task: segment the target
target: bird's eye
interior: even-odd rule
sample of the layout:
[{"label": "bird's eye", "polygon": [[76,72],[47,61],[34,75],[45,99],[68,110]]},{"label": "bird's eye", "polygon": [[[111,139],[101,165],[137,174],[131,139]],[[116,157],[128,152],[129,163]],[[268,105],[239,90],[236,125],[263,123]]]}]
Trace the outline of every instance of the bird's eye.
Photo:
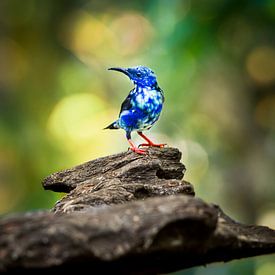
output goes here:
[{"label": "bird's eye", "polygon": [[141,77],[141,73],[139,72],[137,72],[136,75],[137,77]]}]

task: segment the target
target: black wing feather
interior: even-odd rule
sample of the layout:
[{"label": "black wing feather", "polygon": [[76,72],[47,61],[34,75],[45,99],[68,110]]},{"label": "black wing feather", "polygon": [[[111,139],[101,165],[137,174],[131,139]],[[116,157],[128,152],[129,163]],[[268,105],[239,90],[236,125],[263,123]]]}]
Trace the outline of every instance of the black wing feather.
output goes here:
[{"label": "black wing feather", "polygon": [[129,94],[123,102],[121,106],[120,112],[119,115],[125,110],[128,110],[132,108],[133,107],[131,101],[132,93],[130,92]]}]

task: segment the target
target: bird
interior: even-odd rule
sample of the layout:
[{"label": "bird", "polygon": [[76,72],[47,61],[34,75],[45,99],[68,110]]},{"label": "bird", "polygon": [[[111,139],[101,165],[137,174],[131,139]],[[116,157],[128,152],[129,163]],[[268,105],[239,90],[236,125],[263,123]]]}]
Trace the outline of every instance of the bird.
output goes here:
[{"label": "bird", "polygon": [[[118,119],[103,129],[124,129],[126,133],[126,137],[130,145],[130,149],[137,154],[147,154],[146,150],[139,148],[146,146],[158,147],[162,148],[167,144],[156,144],[143,134],[143,130],[149,130],[158,119],[159,119],[163,106],[165,100],[163,90],[158,86],[156,74],[149,68],[145,66],[137,66],[126,68],[118,67],[112,67],[107,69],[109,70],[118,71],[128,76],[133,83],[134,87],[123,102],[120,109]],[[134,130],[147,142],[136,146],[132,140],[131,135]]]}]

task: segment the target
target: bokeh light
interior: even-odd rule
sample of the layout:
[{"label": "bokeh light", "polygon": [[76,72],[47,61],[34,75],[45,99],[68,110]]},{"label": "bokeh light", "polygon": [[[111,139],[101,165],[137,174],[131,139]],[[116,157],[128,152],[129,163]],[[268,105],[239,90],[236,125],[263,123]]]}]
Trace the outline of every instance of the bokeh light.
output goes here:
[{"label": "bokeh light", "polygon": [[275,82],[275,48],[270,47],[266,46],[262,46],[256,48],[251,51],[247,58],[247,64],[246,62],[247,70],[252,79],[258,83],[259,84],[263,85],[267,85],[273,82]]},{"label": "bokeh light", "polygon": [[123,55],[131,55],[135,54],[142,49],[149,47],[151,43],[154,34],[154,30],[150,22],[145,17],[138,13],[134,12],[127,12],[114,19],[111,23],[110,28],[117,39],[117,43],[114,44],[116,52]]}]

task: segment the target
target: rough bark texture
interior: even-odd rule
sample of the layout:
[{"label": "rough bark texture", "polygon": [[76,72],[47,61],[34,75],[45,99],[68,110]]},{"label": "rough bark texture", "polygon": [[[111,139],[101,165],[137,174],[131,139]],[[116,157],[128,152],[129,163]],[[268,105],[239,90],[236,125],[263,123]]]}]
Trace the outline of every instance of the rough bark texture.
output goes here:
[{"label": "rough bark texture", "polygon": [[178,149],[172,148],[163,148],[162,150],[151,148],[146,156],[139,155],[129,152],[114,155],[97,159],[83,164],[70,169],[52,174],[43,181],[43,185],[45,189],[70,193],[56,204],[53,210],[55,212],[70,212],[84,210],[103,204],[113,204],[124,203],[129,201],[151,197],[178,194],[194,195],[194,191],[191,184],[182,180],[185,171],[185,167],[180,161],[181,157],[181,153]]},{"label": "rough bark texture", "polygon": [[140,156],[130,152],[123,153],[91,161],[70,169],[53,174],[43,181],[43,188],[70,193],[57,202],[52,211],[42,211],[8,216],[0,220],[0,271],[13,273],[25,271],[37,273],[47,273],[52,271],[67,272],[84,272],[88,269],[92,274],[107,272],[117,274],[153,274],[166,273],[194,266],[220,261],[225,261],[275,252],[275,231],[263,226],[247,225],[236,222],[223,213],[219,207],[194,197],[193,186],[182,180],[185,168],[180,162],[181,154],[177,149],[169,148],[150,149],[148,156]]}]

